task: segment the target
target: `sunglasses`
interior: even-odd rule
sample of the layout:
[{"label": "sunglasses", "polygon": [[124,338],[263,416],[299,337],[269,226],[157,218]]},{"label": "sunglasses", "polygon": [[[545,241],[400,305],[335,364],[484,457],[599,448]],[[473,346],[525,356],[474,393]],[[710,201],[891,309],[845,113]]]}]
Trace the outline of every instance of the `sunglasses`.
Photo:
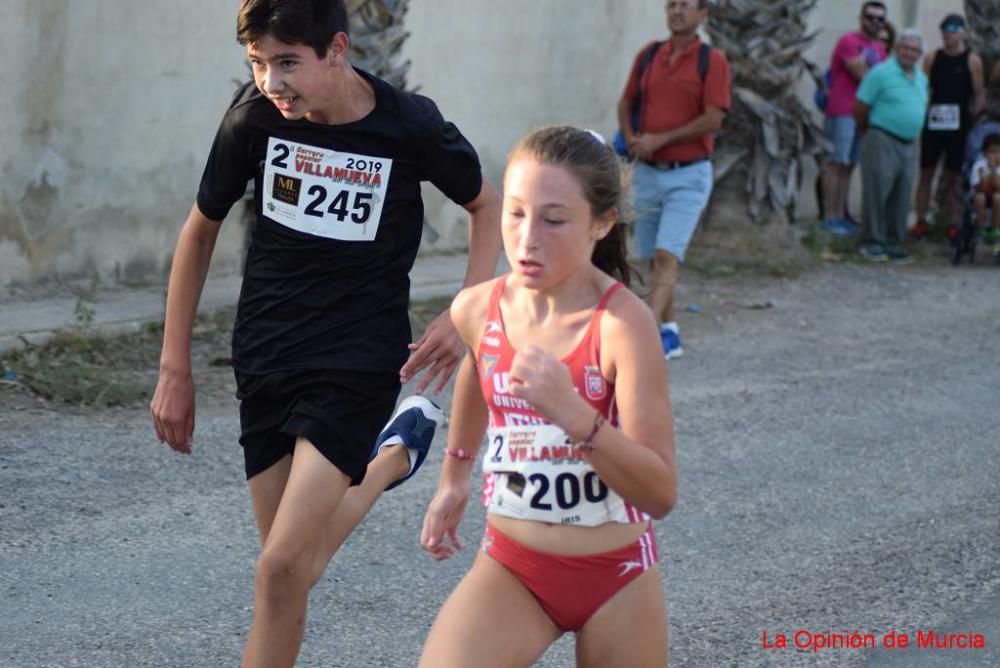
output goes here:
[{"label": "sunglasses", "polygon": [[881,23],[884,23],[886,19],[884,15],[874,15],[865,13],[867,14],[863,14],[863,18],[866,20],[873,21]]}]

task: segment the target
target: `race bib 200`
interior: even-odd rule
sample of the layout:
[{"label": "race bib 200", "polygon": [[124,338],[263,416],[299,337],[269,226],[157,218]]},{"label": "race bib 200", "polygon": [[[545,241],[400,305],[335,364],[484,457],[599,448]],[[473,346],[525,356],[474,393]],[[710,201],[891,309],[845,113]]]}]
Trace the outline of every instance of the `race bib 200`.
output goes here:
[{"label": "race bib 200", "polygon": [[488,502],[488,511],[515,518],[561,524],[592,526],[615,521],[628,521],[621,498],[607,487],[562,429],[553,425],[523,425],[489,428],[487,448],[483,456],[483,470],[496,476],[496,483]]},{"label": "race bib 200", "polygon": [[341,152],[271,137],[268,144],[264,168],[262,201],[263,215],[291,229],[324,238],[348,241],[373,241],[378,230],[392,166],[392,159]]}]

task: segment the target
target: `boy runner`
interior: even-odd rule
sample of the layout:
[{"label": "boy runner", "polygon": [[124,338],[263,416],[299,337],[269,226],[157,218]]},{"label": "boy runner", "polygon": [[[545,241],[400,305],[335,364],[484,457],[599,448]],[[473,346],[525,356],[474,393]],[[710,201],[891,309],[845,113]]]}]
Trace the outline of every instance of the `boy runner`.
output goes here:
[{"label": "boy runner", "polygon": [[233,351],[247,479],[263,548],[256,566],[254,616],[243,659],[243,666],[292,666],[298,653],[304,630],[307,595],[333,555],[384,489],[410,477],[422,462],[441,412],[424,398],[407,400],[392,423],[379,435],[396,402],[401,384],[429,366],[417,388],[418,394],[435,379],[440,392],[465,351],[446,310],[411,344],[408,318],[409,274],[420,242],[423,216],[420,183],[428,180],[470,213],[467,286],[492,278],[499,253],[499,197],[483,177],[476,152],[455,126],[444,120],[431,99],[402,91],[350,65],[347,14],[343,0],[242,0],[237,21],[237,40],[247,48],[255,79],[239,90],[220,124],[193,207],[179,237],[169,283],[160,379],[150,407],[158,437],[179,452],[190,453],[194,424],[194,395],[190,358],[191,325],[221,222],[253,178],[257,221],[248,255],[233,335]]}]

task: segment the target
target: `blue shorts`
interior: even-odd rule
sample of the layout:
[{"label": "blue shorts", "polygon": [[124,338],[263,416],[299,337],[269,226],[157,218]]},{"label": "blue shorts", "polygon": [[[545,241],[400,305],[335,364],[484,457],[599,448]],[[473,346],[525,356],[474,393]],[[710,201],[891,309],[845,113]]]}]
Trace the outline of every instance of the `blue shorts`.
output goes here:
[{"label": "blue shorts", "polygon": [[664,250],[683,262],[686,250],[711,193],[713,182],[712,162],[708,159],[685,166],[669,170],[661,170],[640,161],[634,162],[632,180],[636,211],[634,235],[636,255],[641,259],[650,259],[656,250]]},{"label": "blue shorts", "polygon": [[852,165],[857,163],[859,152],[859,142],[856,131],[856,124],[853,116],[835,116],[825,118],[825,133],[833,144],[833,151],[828,157],[828,162],[844,165]]}]

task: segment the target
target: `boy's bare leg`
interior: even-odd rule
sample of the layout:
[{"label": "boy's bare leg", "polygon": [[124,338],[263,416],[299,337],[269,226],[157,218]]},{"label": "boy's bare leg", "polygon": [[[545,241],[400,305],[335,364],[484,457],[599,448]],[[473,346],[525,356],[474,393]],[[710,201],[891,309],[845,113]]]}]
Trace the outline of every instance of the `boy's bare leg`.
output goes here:
[{"label": "boy's bare leg", "polygon": [[314,568],[314,577],[317,581],[334,555],[382,494],[388,485],[406,475],[409,470],[409,459],[405,447],[401,445],[385,446],[373,461],[369,463],[366,475],[361,485],[350,488],[337,508],[326,528],[324,549],[318,554]]},{"label": "boy's bare leg", "polygon": [[[274,493],[280,485],[283,471],[270,469],[250,479],[250,491],[262,530],[263,548],[257,562],[254,585],[254,613],[242,663],[245,668],[277,668],[293,666],[301,645],[304,630],[308,593],[317,578],[314,566],[326,547],[327,528],[350,485],[350,479],[331,463],[306,439],[299,437],[296,442],[295,450],[276,509],[268,526],[268,505],[274,502]],[[285,458],[274,466],[285,466]]]},{"label": "boy's bare leg", "polygon": [[[318,567],[320,576],[328,562],[382,494],[387,486],[405,475],[409,470],[409,459],[404,447],[399,445],[385,447],[369,465],[365,479],[361,485],[349,488],[333,515],[326,532],[326,556]],[[292,457],[286,456],[270,468],[250,480],[251,494],[262,547],[266,541],[291,469]]]},{"label": "boy's bare leg", "polygon": [[[384,447],[369,465],[362,486],[348,487],[350,480],[320,454],[307,440],[300,438],[296,445],[296,458],[287,456],[248,482],[263,549],[259,559],[255,581],[255,611],[242,666],[292,666],[301,646],[309,590],[321,576],[332,557],[389,485],[409,472],[409,457],[402,445]],[[319,471],[313,476],[301,471],[309,459]],[[300,512],[294,508],[305,506]]]}]

